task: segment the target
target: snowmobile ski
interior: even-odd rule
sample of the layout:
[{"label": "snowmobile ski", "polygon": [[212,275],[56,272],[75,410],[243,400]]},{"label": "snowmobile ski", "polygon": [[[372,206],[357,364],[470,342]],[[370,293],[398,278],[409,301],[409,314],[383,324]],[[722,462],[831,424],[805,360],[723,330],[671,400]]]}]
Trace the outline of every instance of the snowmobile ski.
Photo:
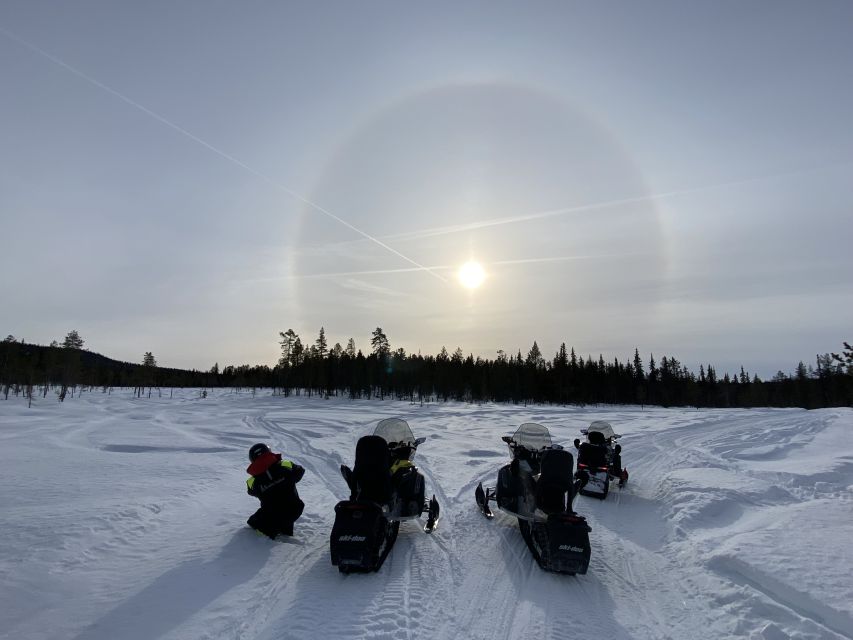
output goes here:
[{"label": "snowmobile ski", "polygon": [[494,518],[494,514],[488,504],[488,500],[485,492],[482,486],[482,483],[479,483],[475,491],[475,497],[477,504],[484,516],[488,519]]},{"label": "snowmobile ski", "polygon": [[433,494],[433,496],[428,505],[428,518],[423,529],[425,533],[432,533],[437,527],[440,517],[440,512],[439,505]]}]

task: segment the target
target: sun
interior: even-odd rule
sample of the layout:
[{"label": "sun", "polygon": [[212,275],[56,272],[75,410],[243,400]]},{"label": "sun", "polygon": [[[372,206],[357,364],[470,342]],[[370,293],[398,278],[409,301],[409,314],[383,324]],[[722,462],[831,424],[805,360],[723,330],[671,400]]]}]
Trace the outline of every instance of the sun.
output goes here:
[{"label": "sun", "polygon": [[475,261],[471,260],[462,265],[457,272],[457,277],[461,284],[465,287],[472,290],[477,288],[485,281],[486,274],[481,264]]}]

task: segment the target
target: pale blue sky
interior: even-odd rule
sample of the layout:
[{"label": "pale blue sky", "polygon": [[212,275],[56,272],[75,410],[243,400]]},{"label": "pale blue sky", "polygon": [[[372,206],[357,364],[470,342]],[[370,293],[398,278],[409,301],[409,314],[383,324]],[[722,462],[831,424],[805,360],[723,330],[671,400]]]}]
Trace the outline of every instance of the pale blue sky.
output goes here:
[{"label": "pale blue sky", "polygon": [[[0,4],[0,269],[0,331],[45,344],[76,327],[94,351],[137,362],[150,349],[163,365],[189,367],[276,361],[278,332],[291,327],[310,343],[322,324],[331,343],[353,337],[367,351],[371,329],[382,325],[393,346],[435,354],[443,345],[492,358],[498,349],[526,353],[535,338],[549,358],[563,341],[593,356],[674,355],[694,370],[704,361],[734,372],[741,364],[764,377],[853,340],[853,4],[848,2],[432,3],[416,8],[395,3],[27,2]],[[453,271],[471,256],[483,262],[488,280],[474,293],[459,287]]]}]

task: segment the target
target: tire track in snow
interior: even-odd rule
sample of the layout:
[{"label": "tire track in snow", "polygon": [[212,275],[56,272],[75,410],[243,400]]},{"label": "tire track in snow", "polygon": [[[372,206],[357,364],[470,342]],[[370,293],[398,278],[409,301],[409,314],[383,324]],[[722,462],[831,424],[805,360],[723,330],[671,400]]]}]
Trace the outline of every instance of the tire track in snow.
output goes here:
[{"label": "tire track in snow", "polygon": [[753,568],[748,564],[734,557],[718,556],[708,561],[708,567],[722,578],[762,595],[777,606],[847,639],[853,638],[853,618],[848,614],[821,603],[778,580]]},{"label": "tire track in snow", "polygon": [[[436,532],[427,536],[420,531],[422,524],[420,520],[402,522],[396,543],[378,574],[343,576],[328,562],[328,535],[335,517],[331,504],[327,514],[318,516],[326,529],[321,546],[325,562],[318,561],[310,570],[312,588],[320,591],[315,598],[297,598],[298,605],[289,607],[288,626],[310,632],[318,619],[324,620],[347,637],[399,636],[418,630],[423,612],[441,609],[441,603],[450,599],[444,587],[435,587],[446,582],[446,576],[451,574],[451,553]],[[285,429],[265,416],[258,416],[252,421],[271,435],[283,438],[292,444],[293,458],[319,478],[327,490],[337,499],[345,498],[348,490],[338,471],[341,458],[338,454],[315,448],[298,427]],[[322,577],[326,573],[326,579],[341,580],[343,588],[352,588],[355,580],[372,581],[371,588],[361,592],[371,598],[357,611],[330,612]],[[429,472],[428,466],[422,463],[419,468],[435,489],[437,497],[443,495]],[[377,582],[383,586],[374,593]]]}]

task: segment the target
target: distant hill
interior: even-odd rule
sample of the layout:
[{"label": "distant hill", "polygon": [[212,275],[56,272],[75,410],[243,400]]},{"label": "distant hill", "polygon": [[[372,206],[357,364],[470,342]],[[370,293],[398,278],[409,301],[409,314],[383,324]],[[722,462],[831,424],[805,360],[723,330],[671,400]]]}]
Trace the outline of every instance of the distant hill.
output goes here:
[{"label": "distant hill", "polygon": [[16,342],[0,342],[0,385],[40,385],[46,382],[51,385],[134,386],[218,386],[218,376],[212,373],[161,367],[146,367],[140,364],[120,361],[87,350],[63,348]]}]

